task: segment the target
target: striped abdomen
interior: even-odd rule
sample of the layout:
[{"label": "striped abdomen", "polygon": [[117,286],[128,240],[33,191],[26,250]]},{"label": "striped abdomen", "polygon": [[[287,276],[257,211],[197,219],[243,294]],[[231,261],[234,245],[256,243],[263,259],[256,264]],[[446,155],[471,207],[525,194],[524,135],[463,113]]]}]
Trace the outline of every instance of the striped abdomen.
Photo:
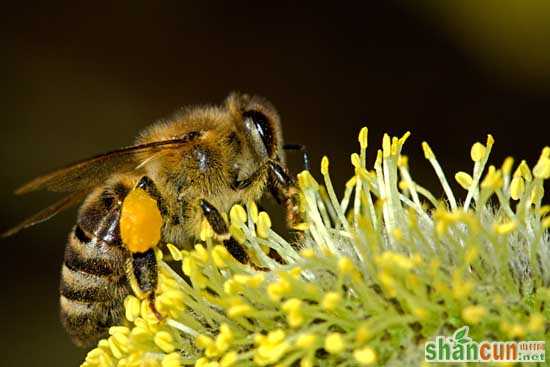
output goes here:
[{"label": "striped abdomen", "polygon": [[122,245],[119,232],[120,201],[104,192],[99,195],[95,195],[85,202],[79,214],[77,223],[69,237],[65,252],[61,275],[60,290],[60,299],[61,321],[75,344],[82,346],[88,346],[96,343],[101,338],[107,335],[109,327],[120,322],[123,318],[124,312],[123,300],[131,292],[125,273],[125,263],[129,255],[127,249]]}]

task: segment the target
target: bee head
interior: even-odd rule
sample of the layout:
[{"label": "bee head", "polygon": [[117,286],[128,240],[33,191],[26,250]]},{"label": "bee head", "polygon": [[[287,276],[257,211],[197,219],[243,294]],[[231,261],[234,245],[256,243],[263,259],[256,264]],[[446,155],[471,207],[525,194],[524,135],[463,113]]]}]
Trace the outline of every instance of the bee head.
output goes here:
[{"label": "bee head", "polygon": [[271,103],[262,97],[236,93],[232,93],[227,99],[226,104],[227,108],[237,121],[238,128],[243,134],[249,145],[259,160],[263,161],[268,159],[283,160],[282,137],[280,118],[277,112]]}]

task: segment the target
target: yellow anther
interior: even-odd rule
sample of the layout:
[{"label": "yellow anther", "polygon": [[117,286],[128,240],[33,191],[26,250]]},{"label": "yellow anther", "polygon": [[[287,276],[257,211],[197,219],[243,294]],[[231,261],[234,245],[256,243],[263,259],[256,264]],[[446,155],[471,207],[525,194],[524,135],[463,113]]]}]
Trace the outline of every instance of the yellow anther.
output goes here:
[{"label": "yellow anther", "polygon": [[382,150],[378,149],[380,150],[377,150],[377,154],[375,162],[375,167],[381,165],[382,159],[383,153],[382,155]]},{"label": "yellow anther", "polygon": [[435,156],[432,150],[428,144],[427,142],[422,142],[422,146],[425,158],[429,160],[435,158]]},{"label": "yellow anther", "polygon": [[533,175],[537,178],[543,179],[547,179],[550,178],[550,152],[550,147],[545,147],[542,152],[537,163],[533,169]]},{"label": "yellow anther", "polygon": [[230,346],[233,339],[234,338],[233,333],[230,328],[226,323],[222,323],[220,327],[220,332],[216,338],[215,342],[217,350],[220,352],[218,353],[224,353]]},{"label": "yellow anther", "polygon": [[399,142],[400,146],[403,146],[406,141],[410,136],[411,135],[410,131],[407,131],[400,139],[399,137]]},{"label": "yellow anther", "polygon": [[244,304],[238,304],[230,307],[227,311],[228,316],[231,318],[235,318],[243,316],[249,316],[253,310],[253,309],[250,305],[246,304],[242,303]]},{"label": "yellow anther", "polygon": [[510,174],[513,167],[514,159],[511,157],[507,157],[504,161],[502,165],[501,169],[504,175],[508,175]]},{"label": "yellow anther", "polygon": [[212,250],[211,254],[215,265],[220,268],[227,266],[226,261],[230,259],[231,259],[231,255],[225,247],[221,245],[216,245]]},{"label": "yellow anther", "polygon": [[266,336],[258,335],[255,340],[258,345],[255,351],[254,358],[254,362],[258,365],[263,366],[273,364],[279,360],[286,352],[290,346],[290,344],[284,340],[286,334],[280,329],[272,331]]},{"label": "yellow anther", "polygon": [[110,336],[107,340],[110,350],[113,356],[118,359],[121,359],[123,356],[127,351],[127,346],[125,345],[121,345],[115,338],[111,337]]},{"label": "yellow anther", "polygon": [[214,232],[207,219],[203,218],[200,225],[200,232],[199,237],[201,241],[205,241],[208,239],[213,237],[214,233]]},{"label": "yellow anther", "polygon": [[376,363],[377,359],[376,353],[375,352],[372,348],[368,347],[363,347],[365,348],[355,350],[353,354],[353,355],[355,359],[360,365],[365,366],[370,365]]},{"label": "yellow anther", "polygon": [[285,294],[289,293],[291,289],[291,285],[290,284],[287,280],[280,278],[279,280],[275,282],[270,284],[267,288],[267,292],[269,296],[273,301],[277,301],[278,302]]},{"label": "yellow anther", "polygon": [[338,306],[342,299],[342,297],[340,293],[336,292],[328,292],[323,298],[321,305],[323,309],[330,311],[334,310]]},{"label": "yellow anther", "polygon": [[242,291],[243,289],[242,285],[238,283],[235,279],[229,279],[224,282],[223,289],[224,287],[224,292],[230,295],[234,295]]},{"label": "yellow anther", "polygon": [[392,137],[391,144],[391,155],[396,156],[399,150],[399,139],[396,137]]},{"label": "yellow anther", "polygon": [[366,149],[368,144],[368,129],[367,127],[363,127],[360,131],[358,136],[358,140],[362,149]]},{"label": "yellow anther", "polygon": [[295,279],[299,279],[302,273],[302,269],[298,266],[291,268],[288,272],[288,274],[292,276]]},{"label": "yellow anther", "polygon": [[323,156],[321,162],[321,173],[324,175],[328,175],[329,165],[329,160],[327,156]]},{"label": "yellow anther", "polygon": [[341,273],[346,274],[351,274],[355,269],[355,267],[352,261],[352,260],[347,257],[343,257],[339,259],[338,263],[338,267]]},{"label": "yellow anther", "polygon": [[202,262],[205,263],[208,261],[209,257],[208,251],[206,250],[202,244],[196,244],[194,248],[195,250],[196,251],[192,252],[192,256]]},{"label": "yellow anther", "polygon": [[550,205],[544,205],[542,206],[541,206],[538,212],[538,215],[542,217],[543,217],[547,214],[550,213]]},{"label": "yellow anther", "polygon": [[176,352],[171,353],[164,356],[161,363],[161,367],[180,367],[181,365],[181,357],[180,353]]},{"label": "yellow anther", "polygon": [[386,158],[390,157],[391,153],[391,142],[390,138],[388,134],[384,134],[382,142],[382,145],[383,157]]},{"label": "yellow anther", "polygon": [[195,344],[198,348],[203,349],[205,349],[211,345],[214,344],[214,340],[210,337],[205,335],[200,334],[202,335],[198,335],[195,339]]},{"label": "yellow anther", "polygon": [[317,340],[317,337],[313,334],[306,333],[299,336],[296,341],[296,346],[303,349],[308,350],[313,347]]},{"label": "yellow anther", "polygon": [[282,308],[282,310],[288,313],[288,312],[299,311],[302,304],[302,300],[296,298],[292,298],[283,303]]},{"label": "yellow anther", "polygon": [[128,295],[130,296],[127,296],[124,302],[126,318],[129,321],[133,322],[140,314],[140,309],[141,305],[139,299],[132,295]]},{"label": "yellow anther", "polygon": [[514,231],[517,227],[518,223],[515,221],[511,221],[504,223],[495,225],[495,232],[501,235],[505,235],[510,233]]},{"label": "yellow anther", "polygon": [[258,208],[255,202],[252,201],[248,203],[248,212],[254,223],[257,223],[258,219]]},{"label": "yellow anther", "polygon": [[356,168],[361,168],[361,160],[358,154],[356,153],[352,153],[350,157],[352,165]]},{"label": "yellow anther", "polygon": [[248,278],[246,285],[247,286],[251,288],[258,288],[263,282],[265,278],[265,277],[264,273],[258,273]]},{"label": "yellow anther", "polygon": [[272,225],[271,220],[269,216],[266,212],[262,211],[263,212],[260,212],[258,216],[257,227],[257,232],[259,237],[264,238],[268,238],[269,236],[269,231]]},{"label": "yellow anther", "polygon": [[123,242],[131,252],[144,252],[156,246],[160,239],[163,222],[161,214],[156,201],[146,192],[142,189],[136,188],[129,193],[125,198],[122,205],[121,214],[119,223],[120,227],[120,234]]},{"label": "yellow anther", "polygon": [[455,179],[461,186],[462,187],[467,190],[471,187],[473,179],[472,178],[468,173],[460,171],[461,172],[456,173],[455,178]]},{"label": "yellow anther", "polygon": [[408,156],[404,155],[400,155],[397,163],[399,167],[407,167],[408,165]]},{"label": "yellow anther", "polygon": [[524,180],[521,176],[517,175],[519,176],[514,176],[511,182],[510,190],[510,194],[513,200],[519,200],[523,194],[525,190],[525,185]]},{"label": "yellow anther", "polygon": [[174,351],[175,347],[173,338],[171,334],[165,331],[161,331],[157,332],[154,338],[154,342],[162,351],[166,353],[170,353]]},{"label": "yellow anther", "polygon": [[310,259],[315,257],[315,251],[311,248],[305,248],[300,251],[300,255],[305,258]]},{"label": "yellow anther", "polygon": [[302,222],[304,223],[299,223],[291,227],[294,229],[302,232],[306,231],[309,227],[308,223]]},{"label": "yellow anther", "polygon": [[465,307],[462,311],[462,316],[463,320],[467,322],[469,324],[476,324],[480,322],[487,313],[487,310],[482,306],[474,305],[473,305]]},{"label": "yellow anther", "polygon": [[108,331],[110,336],[112,336],[116,334],[129,335],[130,331],[131,330],[127,327],[123,326],[112,326],[114,327],[110,327]]},{"label": "yellow anther", "polygon": [[329,333],[325,339],[324,348],[326,351],[332,354],[338,354],[342,352],[345,348],[344,340],[341,333],[333,332],[333,333]]},{"label": "yellow anther", "polygon": [[167,247],[171,255],[173,260],[177,261],[181,261],[182,259],[182,255],[180,251],[177,247],[170,243],[169,244],[168,242]]},{"label": "yellow anther", "polygon": [[491,148],[493,145],[495,141],[492,135],[490,134],[487,135],[486,146],[489,148]]},{"label": "yellow anther", "polygon": [[230,211],[230,219],[231,223],[237,225],[237,226],[242,224],[246,222],[247,218],[247,215],[245,210],[242,206],[237,204],[232,207]]},{"label": "yellow anther", "polygon": [[486,147],[482,144],[478,142],[474,143],[471,149],[470,154],[472,161],[477,162],[478,162],[484,158],[486,153]]},{"label": "yellow anther", "polygon": [[244,232],[241,228],[236,225],[232,223],[229,228],[229,231],[231,235],[237,242],[241,244],[245,242],[246,240],[246,236]]},{"label": "yellow anther", "polygon": [[481,188],[489,188],[493,190],[495,190],[499,189],[502,185],[503,184],[502,179],[502,173],[500,170],[496,170],[496,169],[492,164],[489,168],[489,169],[487,174],[481,183]]},{"label": "yellow anther", "polygon": [[220,367],[229,367],[233,366],[237,362],[238,356],[237,352],[233,351],[230,351],[224,355],[220,361]]},{"label": "yellow anther", "polygon": [[520,175],[528,182],[532,181],[532,176],[531,171],[525,160],[523,160],[518,167],[515,172],[514,175],[515,177],[518,173]]},{"label": "yellow anther", "polygon": [[536,203],[543,199],[544,193],[544,187],[541,185],[535,185],[532,189],[530,197],[530,203]]}]

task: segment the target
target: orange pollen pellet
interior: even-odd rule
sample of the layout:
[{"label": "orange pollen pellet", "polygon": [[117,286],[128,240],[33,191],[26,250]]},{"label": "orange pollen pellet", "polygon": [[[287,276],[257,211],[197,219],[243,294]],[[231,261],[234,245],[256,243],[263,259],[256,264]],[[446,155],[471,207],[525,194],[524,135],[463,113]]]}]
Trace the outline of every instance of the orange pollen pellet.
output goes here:
[{"label": "orange pollen pellet", "polygon": [[162,217],[156,201],[147,193],[143,189],[137,188],[129,193],[123,201],[120,222],[120,230],[121,238],[126,247],[132,252],[144,252],[156,246],[160,240],[162,224]]}]

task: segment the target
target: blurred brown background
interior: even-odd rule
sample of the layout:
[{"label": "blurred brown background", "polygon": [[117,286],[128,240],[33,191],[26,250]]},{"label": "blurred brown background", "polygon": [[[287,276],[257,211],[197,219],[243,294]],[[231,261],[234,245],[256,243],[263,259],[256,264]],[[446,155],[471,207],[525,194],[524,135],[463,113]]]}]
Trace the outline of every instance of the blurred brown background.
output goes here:
[{"label": "blurred brown background", "polygon": [[[421,153],[420,142],[428,139],[450,177],[458,170],[470,170],[469,151],[471,144],[492,132],[496,140],[493,162],[500,165],[507,153],[534,163],[542,147],[549,144],[550,60],[550,7],[541,1],[506,2],[486,1],[481,8],[478,2],[373,2],[359,7],[348,5],[329,7],[316,3],[261,5],[257,2],[184,2],[155,4],[137,1],[126,4],[11,5],[2,9],[1,106],[1,163],[2,169],[0,222],[2,230],[52,201],[56,196],[44,193],[18,198],[10,193],[24,181],[68,162],[131,143],[139,130],[183,105],[221,102],[228,92],[235,89],[265,95],[278,107],[284,122],[286,140],[308,145],[315,173],[323,153],[331,156],[333,178],[339,188],[351,172],[348,155],[357,148],[356,134],[363,124],[370,127],[371,161],[383,133],[401,134],[410,129],[414,133],[407,146],[413,172],[418,181],[437,191],[436,179]],[[3,249],[0,344],[3,350],[1,366],[33,365],[73,366],[81,362],[85,352],[71,345],[58,322],[57,287],[65,239],[76,215],[74,210],[2,242]]]}]

